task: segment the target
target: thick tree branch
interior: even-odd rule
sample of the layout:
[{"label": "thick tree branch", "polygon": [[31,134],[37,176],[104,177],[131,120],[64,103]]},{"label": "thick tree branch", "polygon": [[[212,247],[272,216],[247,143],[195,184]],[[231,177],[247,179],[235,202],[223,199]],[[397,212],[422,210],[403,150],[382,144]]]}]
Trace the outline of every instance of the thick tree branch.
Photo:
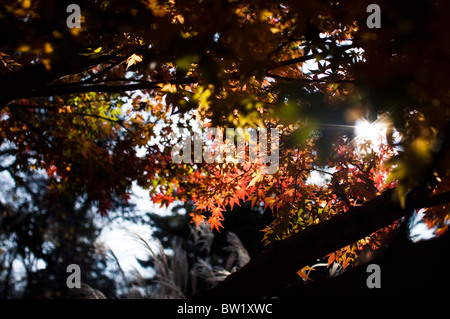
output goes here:
[{"label": "thick tree branch", "polygon": [[85,80],[80,81],[80,83],[87,84],[87,83],[91,83],[96,79],[97,79],[111,70],[115,67],[126,61],[128,57],[128,55],[125,55],[112,63],[107,67],[104,69],[93,75],[89,78]]},{"label": "thick tree branch", "polygon": [[[124,56],[118,56],[116,52],[111,54],[93,58],[84,57],[77,54],[73,54],[67,58],[72,63],[63,62],[52,65],[51,69],[47,69],[42,63],[32,64],[28,65],[21,69],[7,74],[0,77],[0,110],[6,107],[8,103],[17,99],[33,96],[33,92],[45,91],[47,85],[65,76],[76,74],[100,64],[110,61],[122,60]],[[49,94],[45,95],[41,94],[37,94],[37,96],[49,96]]]},{"label": "thick tree branch", "polygon": [[[108,85],[104,84],[84,85],[81,83],[77,83],[72,86],[62,85],[52,85],[30,92],[24,96],[28,98],[35,97],[55,96],[58,95],[73,94],[90,92],[94,92],[115,93],[131,91],[151,89],[155,89],[159,87],[159,85],[167,83],[174,84],[191,84],[199,82],[197,77],[193,77],[189,78],[176,79],[168,81],[143,82],[135,84]],[[134,82],[136,81],[132,80],[130,81]]]},{"label": "thick tree branch", "polygon": [[[118,80],[120,79],[99,81],[93,82],[95,84],[87,84],[82,82],[76,83],[56,85],[51,85],[35,90],[23,95],[24,98],[55,96],[69,94],[74,94],[92,92],[115,93],[135,91],[140,90],[157,89],[162,84],[194,84],[199,82],[198,77],[188,77],[190,78],[175,79],[167,81],[154,81],[156,82],[149,81],[126,79]],[[276,78],[291,81],[295,81],[305,83],[326,83],[326,80],[318,79],[292,79],[270,74],[268,72],[267,77]],[[135,84],[127,84],[113,85],[101,84],[99,83],[112,82],[117,82],[123,81],[135,82],[139,82]],[[353,82],[353,80],[349,80],[343,79],[344,80],[332,81],[338,83],[349,82]]]},{"label": "thick tree branch", "polygon": [[302,56],[300,57],[282,61],[277,62],[272,68],[270,68],[271,70],[282,67],[300,63],[305,62],[309,60],[311,60],[315,58],[315,56],[311,54],[311,55]]},{"label": "thick tree branch", "polygon": [[450,201],[450,192],[440,194],[424,199],[408,198],[408,206],[404,209],[392,198],[393,190],[391,189],[360,207],[353,207],[345,213],[334,217],[327,221],[310,227],[272,246],[267,250],[253,259],[241,269],[210,290],[196,295],[194,298],[214,299],[229,298],[261,298],[270,295],[291,276],[299,269],[305,265],[312,264],[319,258],[369,235],[381,228],[389,225],[407,214],[413,209],[421,208]]},{"label": "thick tree branch", "polygon": [[[278,294],[279,298],[290,298],[298,300],[377,300],[381,299],[402,300],[439,300],[448,296],[442,288],[450,286],[450,276],[448,269],[450,258],[447,252],[450,247],[450,233],[426,241],[412,242],[400,236],[396,236],[388,249],[382,251],[360,265],[350,269],[335,277],[323,279],[319,278],[306,284],[299,282],[285,288]],[[381,289],[369,289],[367,285],[367,279],[370,274],[367,270],[368,263],[379,265],[381,272]]]}]

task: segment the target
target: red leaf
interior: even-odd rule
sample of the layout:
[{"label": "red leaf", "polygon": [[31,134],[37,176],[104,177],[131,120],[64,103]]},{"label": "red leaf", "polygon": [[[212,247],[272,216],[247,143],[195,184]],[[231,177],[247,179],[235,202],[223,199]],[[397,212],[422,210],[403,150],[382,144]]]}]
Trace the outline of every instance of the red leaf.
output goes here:
[{"label": "red leaf", "polygon": [[197,229],[200,223],[204,223],[205,216],[201,214],[193,212],[195,213],[193,213],[188,214],[192,217],[192,221],[191,222],[196,224],[196,227]]},{"label": "red leaf", "polygon": [[161,203],[160,208],[164,206],[168,207],[170,203],[171,203],[174,201],[174,197],[170,195],[167,195],[159,194],[152,197],[152,201],[155,203]]},{"label": "red leaf", "polygon": [[209,223],[211,227],[211,232],[214,228],[219,232],[220,232],[219,227],[223,227],[221,223],[221,220],[224,220],[217,217],[215,217],[211,216],[210,218],[209,216],[208,223]]}]

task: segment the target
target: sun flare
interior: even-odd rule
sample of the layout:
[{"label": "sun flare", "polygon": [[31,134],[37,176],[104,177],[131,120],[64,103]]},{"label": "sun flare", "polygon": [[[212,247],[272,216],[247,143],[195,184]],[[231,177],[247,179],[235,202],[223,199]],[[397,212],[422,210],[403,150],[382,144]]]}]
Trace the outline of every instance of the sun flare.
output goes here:
[{"label": "sun flare", "polygon": [[380,119],[376,121],[371,123],[365,119],[359,119],[361,120],[356,120],[355,125],[355,140],[357,144],[361,144],[369,142],[374,146],[381,144],[385,139],[386,133],[388,126],[386,122]]}]

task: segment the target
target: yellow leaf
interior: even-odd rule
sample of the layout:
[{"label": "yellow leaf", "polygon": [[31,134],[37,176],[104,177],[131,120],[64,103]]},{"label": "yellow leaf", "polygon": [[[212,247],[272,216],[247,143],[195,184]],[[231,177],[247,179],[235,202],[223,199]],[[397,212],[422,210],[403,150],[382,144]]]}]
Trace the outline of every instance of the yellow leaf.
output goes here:
[{"label": "yellow leaf", "polygon": [[281,32],[282,31],[278,28],[273,27],[271,28],[270,29],[270,30],[273,34]]},{"label": "yellow leaf", "polygon": [[184,17],[182,15],[178,15],[174,17],[172,21],[172,23],[175,23],[177,21],[182,24],[184,24]]},{"label": "yellow leaf", "polygon": [[127,69],[131,66],[137,63],[138,62],[142,62],[142,56],[139,56],[135,54],[131,55],[127,60]]},{"label": "yellow leaf", "polygon": [[254,185],[258,182],[262,180],[264,176],[262,174],[259,170],[258,172],[257,170],[256,175],[250,182],[248,186],[248,187],[252,187]]},{"label": "yellow leaf", "polygon": [[161,87],[161,91],[164,92],[176,93],[177,91],[176,85],[172,85],[174,84],[166,83],[168,84],[160,85]]}]

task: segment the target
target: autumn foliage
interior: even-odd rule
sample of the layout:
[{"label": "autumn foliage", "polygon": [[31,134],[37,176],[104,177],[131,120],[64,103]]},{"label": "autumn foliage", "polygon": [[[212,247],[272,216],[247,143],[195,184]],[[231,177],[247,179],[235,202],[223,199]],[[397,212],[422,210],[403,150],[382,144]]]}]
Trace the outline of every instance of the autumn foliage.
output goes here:
[{"label": "autumn foliage", "polygon": [[[117,1],[3,1],[0,12],[0,104],[1,170],[9,173],[17,185],[23,183],[22,172],[47,173],[53,198],[69,193],[89,197],[103,216],[114,209],[114,199],[128,200],[134,183],[147,189],[154,203],[167,207],[175,201],[191,201],[195,208],[190,214],[195,225],[206,223],[215,231],[221,231],[225,212],[245,203],[272,212],[273,220],[261,233],[261,239],[268,247],[379,198],[387,190],[392,190],[391,200],[405,210],[410,202],[423,203],[430,196],[450,192],[448,141],[449,123],[448,79],[450,38],[446,29],[446,1],[382,2],[382,29],[368,29],[366,23],[368,1],[197,1],[191,0],[147,1]],[[176,133],[180,127],[195,132],[212,126],[221,128],[276,127],[280,130],[279,169],[275,174],[261,174],[261,166],[268,163],[174,163],[170,150],[184,139]],[[335,262],[344,268],[357,264],[360,254],[366,256],[387,245],[401,222],[393,221],[337,250],[331,250],[322,256],[329,266]],[[408,218],[422,209],[423,221],[440,236],[447,231],[449,216],[448,197],[430,207],[414,207],[402,215]],[[377,141],[355,137],[355,124],[363,120],[384,125]],[[78,2],[83,14],[81,29],[70,29],[65,24],[67,4]],[[306,280],[305,265],[296,265],[299,275]],[[207,145],[214,138],[205,134],[202,141]],[[249,157],[247,142],[244,157]]]}]

